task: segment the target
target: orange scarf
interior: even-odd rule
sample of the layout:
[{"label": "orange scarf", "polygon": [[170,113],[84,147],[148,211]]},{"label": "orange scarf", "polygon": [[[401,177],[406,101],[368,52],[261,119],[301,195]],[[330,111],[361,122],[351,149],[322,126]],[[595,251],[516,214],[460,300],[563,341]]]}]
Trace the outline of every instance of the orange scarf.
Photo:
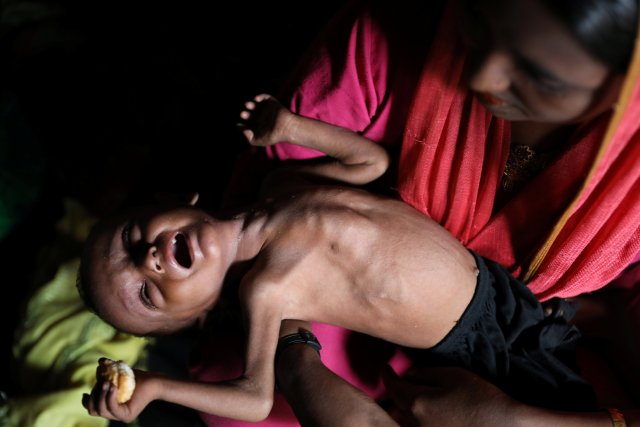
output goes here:
[{"label": "orange scarf", "polygon": [[455,22],[445,18],[425,63],[408,119],[400,157],[398,184],[402,199],[443,225],[471,250],[501,263],[528,283],[531,290],[542,300],[556,296],[567,297],[598,289],[613,280],[634,258],[640,250],[640,86],[636,84],[640,73],[640,56],[637,48],[614,114],[607,114],[581,126],[556,160],[534,178],[500,210],[494,212],[494,204],[509,150],[510,127],[508,122],[494,117],[468,91],[463,76],[464,57],[460,46],[456,46]]}]

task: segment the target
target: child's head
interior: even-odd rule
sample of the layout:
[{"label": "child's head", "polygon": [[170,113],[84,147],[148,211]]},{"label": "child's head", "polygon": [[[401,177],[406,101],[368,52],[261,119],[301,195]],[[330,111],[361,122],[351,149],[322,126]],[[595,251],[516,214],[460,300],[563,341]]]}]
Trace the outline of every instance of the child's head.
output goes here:
[{"label": "child's head", "polygon": [[226,271],[226,265],[220,245],[224,235],[217,226],[218,222],[206,213],[189,205],[178,206],[174,204],[132,209],[104,220],[95,226],[85,244],[78,279],[78,288],[88,307],[117,329],[137,335],[150,335],[171,333],[189,326],[205,316],[218,300]]}]

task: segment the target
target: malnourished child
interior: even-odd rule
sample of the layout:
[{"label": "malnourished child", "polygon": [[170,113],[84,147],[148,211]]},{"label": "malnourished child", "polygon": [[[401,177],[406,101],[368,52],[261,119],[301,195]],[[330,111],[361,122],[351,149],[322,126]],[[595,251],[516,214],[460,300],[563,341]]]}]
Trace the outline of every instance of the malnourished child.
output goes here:
[{"label": "malnourished child", "polygon": [[[259,203],[229,217],[214,216],[193,206],[157,206],[129,211],[97,224],[87,242],[79,275],[79,287],[90,308],[117,329],[139,335],[168,334],[202,321],[217,303],[224,286],[237,286],[247,335],[245,372],[235,380],[216,383],[196,383],[139,371],[132,400],[118,405],[112,384],[94,388],[92,396],[85,395],[83,403],[92,414],[125,421],[133,420],[151,400],[161,399],[215,415],[251,421],[265,419],[271,410],[275,385],[274,364],[281,322],[286,318],[328,323],[367,334],[410,348],[423,349],[422,358],[469,367],[513,393],[544,395],[553,403],[573,409],[575,400],[584,403],[591,389],[553,353],[571,344],[577,335],[567,323],[545,318],[538,302],[522,283],[515,280],[500,266],[469,251],[438,224],[399,200],[376,195],[346,184],[365,184],[385,173],[389,160],[385,150],[353,132],[292,114],[269,95],[259,95],[241,113],[243,131],[250,143],[259,147],[285,141],[322,151],[331,157],[302,164],[274,175]],[[339,181],[342,185],[304,183],[303,177]],[[310,334],[300,334],[301,341],[314,341]]]}]

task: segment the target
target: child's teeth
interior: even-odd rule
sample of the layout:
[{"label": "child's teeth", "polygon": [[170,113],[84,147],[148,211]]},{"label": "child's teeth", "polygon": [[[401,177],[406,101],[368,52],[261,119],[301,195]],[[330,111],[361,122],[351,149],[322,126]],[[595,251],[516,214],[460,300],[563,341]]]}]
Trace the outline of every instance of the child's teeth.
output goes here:
[{"label": "child's teeth", "polygon": [[173,244],[175,245],[177,241],[176,238],[173,238],[172,243]]}]

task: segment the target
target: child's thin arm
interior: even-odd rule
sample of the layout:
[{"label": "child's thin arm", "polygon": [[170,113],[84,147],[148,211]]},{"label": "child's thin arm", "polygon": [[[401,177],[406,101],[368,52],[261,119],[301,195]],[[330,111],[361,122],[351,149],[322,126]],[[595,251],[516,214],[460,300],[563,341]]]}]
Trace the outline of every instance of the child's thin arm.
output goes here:
[{"label": "child's thin arm", "polygon": [[273,405],[275,382],[274,362],[282,316],[277,308],[281,299],[279,295],[275,295],[271,290],[279,290],[278,286],[271,286],[266,283],[245,283],[251,280],[245,278],[240,288],[248,334],[244,376],[237,379],[218,383],[197,383],[172,380],[167,380],[159,399],[193,408],[202,412],[235,419],[254,422],[264,420],[269,414]]},{"label": "child's thin arm", "polygon": [[133,421],[152,400],[162,400],[191,408],[197,411],[240,420],[255,422],[265,419],[270,413],[273,403],[275,383],[274,361],[282,315],[276,311],[281,298],[269,291],[279,287],[262,284],[253,286],[240,286],[247,291],[241,297],[244,304],[248,329],[248,336],[246,366],[244,375],[234,380],[214,383],[196,382],[168,377],[140,371],[136,372],[136,387],[131,400],[123,404],[116,403],[115,389],[108,381],[104,384],[98,383],[91,394],[83,396],[83,404],[91,415],[127,422]]},{"label": "child's thin arm", "polygon": [[82,403],[91,415],[128,423],[134,421],[151,401],[162,400],[184,406],[202,412],[247,421],[259,421],[267,417],[271,408],[273,386],[259,390],[258,386],[262,386],[261,379],[244,376],[234,380],[215,383],[205,383],[167,377],[158,374],[141,371],[136,371],[136,388],[130,401],[120,404],[116,401],[116,389],[109,381],[97,383],[90,395],[84,395]]},{"label": "child's thin arm", "polygon": [[300,171],[353,184],[366,184],[381,176],[387,170],[389,163],[389,158],[385,149],[360,135],[352,131],[323,122],[295,115],[292,119],[292,127],[289,142],[321,151],[336,160],[313,164],[300,166]]},{"label": "child's thin arm", "polygon": [[388,169],[389,157],[385,149],[377,144],[350,130],[312,119],[296,115],[284,107],[273,97],[263,94],[256,97],[245,105],[246,109],[240,115],[244,121],[240,126],[243,130],[245,136],[251,144],[258,146],[272,145],[283,141],[321,151],[336,160],[304,165],[295,168],[298,171],[354,184],[365,184],[379,177]]}]

